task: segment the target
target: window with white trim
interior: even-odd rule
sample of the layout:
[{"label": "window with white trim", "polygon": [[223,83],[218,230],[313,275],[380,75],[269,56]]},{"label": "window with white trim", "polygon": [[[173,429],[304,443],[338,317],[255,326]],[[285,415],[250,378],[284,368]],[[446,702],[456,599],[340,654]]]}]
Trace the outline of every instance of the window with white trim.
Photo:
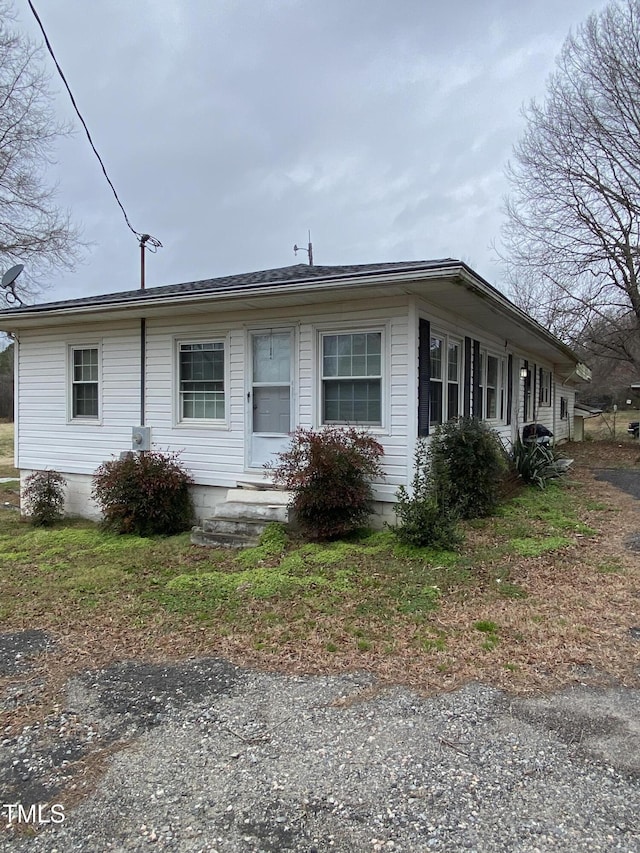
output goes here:
[{"label": "window with white trim", "polygon": [[178,342],[178,372],[179,416],[181,421],[200,420],[211,420],[222,421],[225,417],[225,351],[224,340]]},{"label": "window with white trim", "polygon": [[561,396],[560,401],[560,418],[563,420],[568,419],[569,407],[568,402],[568,398]]},{"label": "window with white trim", "polygon": [[356,332],[321,333],[321,409],[321,419],[323,424],[360,424],[370,426],[382,426],[382,358],[383,340],[381,331],[365,330]]},{"label": "window with white trim", "polygon": [[99,346],[71,346],[70,353],[71,399],[70,404],[71,418],[81,420],[98,420],[100,415],[99,395],[100,391]]},{"label": "window with white trim", "polygon": [[460,341],[438,332],[431,334],[430,347],[430,426],[436,426],[460,415],[461,363],[462,345]]},{"label": "window with white trim", "polygon": [[540,406],[551,406],[551,371],[541,368],[539,370],[539,386],[538,401]]},{"label": "window with white trim", "polygon": [[478,416],[482,419],[504,421],[506,412],[505,389],[507,373],[505,359],[483,349],[480,353],[479,374],[479,391],[480,397],[478,411]]}]

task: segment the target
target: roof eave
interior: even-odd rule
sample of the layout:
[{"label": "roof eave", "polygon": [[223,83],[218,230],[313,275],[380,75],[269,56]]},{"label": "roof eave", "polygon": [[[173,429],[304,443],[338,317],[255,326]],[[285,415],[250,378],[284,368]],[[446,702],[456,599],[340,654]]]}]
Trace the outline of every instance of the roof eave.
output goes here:
[{"label": "roof eave", "polygon": [[567,359],[566,364],[582,379],[590,379],[590,371],[579,360],[573,351],[491,285],[463,262],[453,260],[429,267],[418,265],[396,271],[383,270],[336,276],[321,279],[312,277],[292,281],[282,281],[267,285],[250,284],[223,290],[207,289],[149,297],[149,290],[144,296],[134,295],[128,298],[78,305],[62,305],[50,308],[34,306],[24,311],[14,310],[0,314],[0,327],[10,332],[42,324],[42,320],[54,320],[58,324],[68,318],[100,319],[112,312],[125,310],[139,316],[149,316],[156,310],[168,307],[186,306],[208,301],[233,303],[242,299],[266,298],[296,293],[301,294],[323,290],[335,291],[366,287],[376,284],[401,284],[405,282],[444,278],[459,282],[482,297],[489,299],[498,312],[514,320],[545,341]]},{"label": "roof eave", "polygon": [[100,315],[122,309],[143,309],[142,314],[154,308],[197,303],[205,300],[230,301],[249,297],[254,298],[319,291],[319,281],[323,290],[349,289],[383,283],[400,283],[418,278],[427,279],[447,277],[457,274],[460,268],[458,264],[425,269],[418,267],[391,273],[387,271],[378,271],[346,276],[338,276],[322,279],[315,278],[301,279],[295,282],[278,282],[267,285],[248,285],[222,290],[204,289],[183,294],[173,292],[165,296],[121,298],[103,302],[78,305],[62,305],[52,308],[33,306],[24,311],[0,312],[0,324],[4,327],[26,327],[35,317],[48,319],[81,316]]}]

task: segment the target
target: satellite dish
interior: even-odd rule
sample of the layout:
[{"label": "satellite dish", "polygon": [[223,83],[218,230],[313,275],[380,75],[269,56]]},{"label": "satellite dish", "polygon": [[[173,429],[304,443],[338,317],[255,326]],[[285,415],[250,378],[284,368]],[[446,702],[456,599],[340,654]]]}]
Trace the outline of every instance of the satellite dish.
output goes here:
[{"label": "satellite dish", "polygon": [[24,268],[24,264],[17,264],[9,269],[2,277],[1,284],[3,288],[9,287],[17,278],[20,275]]},{"label": "satellite dish", "polygon": [[12,303],[19,302],[21,306],[24,304],[21,298],[15,291],[14,282],[24,269],[24,265],[18,263],[3,274],[0,285],[6,291],[5,296],[6,301],[11,304]]}]

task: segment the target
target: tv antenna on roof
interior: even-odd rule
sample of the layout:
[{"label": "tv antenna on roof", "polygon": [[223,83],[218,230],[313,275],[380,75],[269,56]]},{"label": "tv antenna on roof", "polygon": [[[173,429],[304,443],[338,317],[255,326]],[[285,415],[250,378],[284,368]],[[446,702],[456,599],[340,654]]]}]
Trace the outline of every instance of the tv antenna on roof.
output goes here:
[{"label": "tv antenna on roof", "polygon": [[313,267],[313,249],[310,235],[310,231],[308,231],[308,244],[307,248],[302,247],[298,247],[297,244],[293,246],[294,254],[297,256],[298,251],[303,251],[307,252],[308,256],[309,265]]}]

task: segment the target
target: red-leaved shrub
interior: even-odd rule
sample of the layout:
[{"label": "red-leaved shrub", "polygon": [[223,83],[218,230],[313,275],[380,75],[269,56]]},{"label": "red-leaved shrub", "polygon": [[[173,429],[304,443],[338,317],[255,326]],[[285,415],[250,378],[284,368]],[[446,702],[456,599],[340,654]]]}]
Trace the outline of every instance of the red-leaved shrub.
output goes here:
[{"label": "red-leaved shrub", "polygon": [[135,533],[141,536],[179,533],[189,528],[193,520],[193,508],[189,488],[193,481],[189,474],[178,462],[178,453],[166,454],[154,451],[148,451],[141,453],[130,453],[122,458],[105,462],[94,472],[92,495],[102,510],[105,527],[121,533]]},{"label": "red-leaved shrub", "polygon": [[333,427],[317,431],[299,428],[292,434],[290,448],[278,455],[278,463],[267,466],[275,481],[293,492],[292,506],[296,520],[303,533],[312,539],[330,539],[339,537],[365,524],[372,510],[372,494],[371,479],[383,477],[380,461],[384,451],[382,447],[370,434],[352,427],[346,428]]}]

